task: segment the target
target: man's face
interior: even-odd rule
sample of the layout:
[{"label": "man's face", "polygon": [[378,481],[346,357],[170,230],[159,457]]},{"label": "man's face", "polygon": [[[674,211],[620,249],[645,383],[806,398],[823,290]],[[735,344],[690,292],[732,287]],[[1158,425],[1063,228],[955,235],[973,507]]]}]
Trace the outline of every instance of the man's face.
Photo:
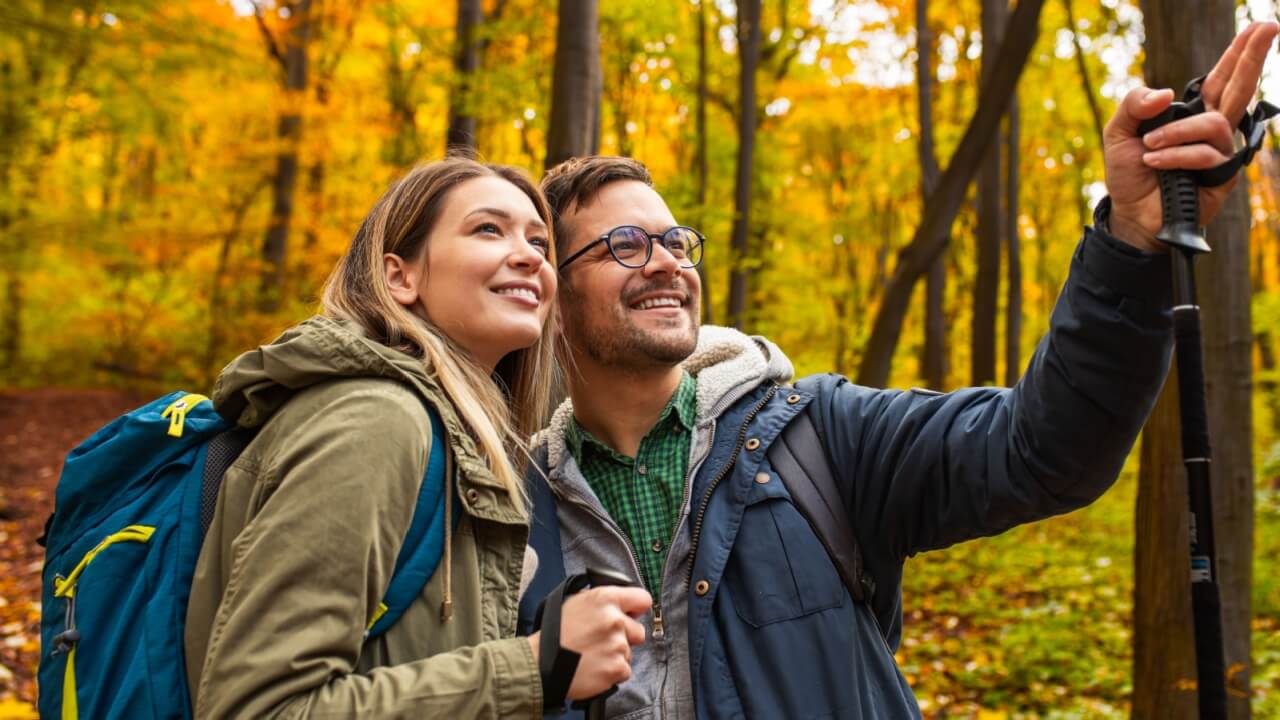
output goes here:
[{"label": "man's face", "polygon": [[[560,305],[566,336],[572,348],[602,365],[638,369],[678,365],[694,351],[698,334],[701,285],[695,268],[685,268],[659,243],[654,244],[649,262],[642,268],[627,268],[614,260],[606,244],[601,241],[563,270]],[[615,181],[604,186],[585,206],[571,208],[565,215],[571,236],[568,249],[561,257],[568,257],[617,226],[633,225],[659,235],[677,224],[665,202],[650,186],[638,181]]]}]

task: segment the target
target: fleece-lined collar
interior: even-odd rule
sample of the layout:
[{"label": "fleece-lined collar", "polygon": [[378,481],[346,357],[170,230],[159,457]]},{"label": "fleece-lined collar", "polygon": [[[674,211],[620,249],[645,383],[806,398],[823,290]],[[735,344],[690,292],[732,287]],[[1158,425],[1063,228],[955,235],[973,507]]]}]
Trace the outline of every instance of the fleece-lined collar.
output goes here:
[{"label": "fleece-lined collar", "polygon": [[[795,373],[791,363],[776,345],[761,336],[748,336],[734,329],[716,326],[702,326],[694,353],[683,364],[683,368],[697,380],[697,423],[701,424],[725,409],[730,403],[764,382],[787,382]],[[555,412],[549,425],[542,435],[548,446],[548,461],[551,468],[559,467],[567,455],[566,432],[573,415],[572,400],[566,400]]]}]

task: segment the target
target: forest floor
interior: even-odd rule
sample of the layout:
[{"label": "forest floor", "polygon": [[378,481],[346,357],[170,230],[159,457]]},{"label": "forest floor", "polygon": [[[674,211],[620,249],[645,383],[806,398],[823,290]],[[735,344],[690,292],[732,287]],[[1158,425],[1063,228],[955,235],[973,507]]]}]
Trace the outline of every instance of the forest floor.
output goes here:
[{"label": "forest floor", "polygon": [[[905,629],[899,661],[917,693],[926,718],[1026,719],[1127,718],[1131,681],[1131,639],[1134,478],[1129,470],[1112,491],[1084,511],[1010,531],[1002,536],[916,557],[907,564],[904,589]],[[54,488],[64,454],[101,425],[147,399],[133,394],[107,391],[39,390],[0,392],[0,720],[34,719],[35,667],[38,660],[42,548],[35,543],[52,508]],[[1253,644],[1254,718],[1280,717],[1280,496],[1260,493],[1257,516]]]}]

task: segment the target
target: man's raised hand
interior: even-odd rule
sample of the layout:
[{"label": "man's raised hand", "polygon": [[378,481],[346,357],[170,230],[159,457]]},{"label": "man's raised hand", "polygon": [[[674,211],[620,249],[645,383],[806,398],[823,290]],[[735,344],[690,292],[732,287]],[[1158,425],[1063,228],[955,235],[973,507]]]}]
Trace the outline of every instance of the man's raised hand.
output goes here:
[{"label": "man's raised hand", "polygon": [[[1107,189],[1113,202],[1109,228],[1114,236],[1138,248],[1151,251],[1163,251],[1165,246],[1154,238],[1163,221],[1160,193],[1156,177],[1156,170],[1206,170],[1227,162],[1234,153],[1234,132],[1256,91],[1267,55],[1280,27],[1274,22],[1254,22],[1239,34],[1205,79],[1201,92],[1205,107],[1204,113],[1169,123],[1141,137],[1136,133],[1141,122],[1163,113],[1175,99],[1172,89],[1137,88],[1126,95],[1104,131],[1104,151]],[[1208,225],[1239,178],[1235,177],[1221,186],[1200,188],[1201,223]]]}]

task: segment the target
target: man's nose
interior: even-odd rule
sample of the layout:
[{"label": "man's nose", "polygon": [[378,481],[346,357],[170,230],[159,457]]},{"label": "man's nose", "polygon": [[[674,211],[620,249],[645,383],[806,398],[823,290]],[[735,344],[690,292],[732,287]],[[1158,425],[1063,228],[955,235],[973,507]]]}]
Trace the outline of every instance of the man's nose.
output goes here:
[{"label": "man's nose", "polygon": [[644,269],[645,275],[662,273],[674,275],[680,271],[680,261],[660,242],[654,241],[652,245],[651,256]]}]

